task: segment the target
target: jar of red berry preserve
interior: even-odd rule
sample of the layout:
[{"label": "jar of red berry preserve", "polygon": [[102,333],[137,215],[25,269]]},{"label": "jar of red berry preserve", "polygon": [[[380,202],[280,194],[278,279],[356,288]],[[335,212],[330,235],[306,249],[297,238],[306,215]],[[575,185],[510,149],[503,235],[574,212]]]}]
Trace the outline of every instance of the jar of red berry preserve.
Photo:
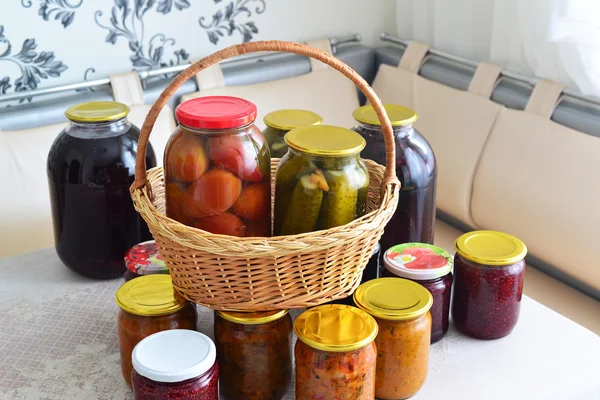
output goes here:
[{"label": "jar of red berry preserve", "polygon": [[212,340],[202,333],[190,330],[182,330],[178,329],[156,333],[146,338],[137,344],[132,353],[132,360],[134,369],[132,373],[134,400],[162,400],[167,399],[190,400],[219,400],[218,388],[219,368],[216,358],[216,349]]},{"label": "jar of red berry preserve", "polygon": [[169,274],[169,271],[162,256],[159,253],[155,240],[148,241],[137,244],[127,251],[124,258],[127,269],[124,275],[125,280],[127,281],[140,276],[156,274]]},{"label": "jar of red berry preserve", "polygon": [[449,326],[449,315],[452,284],[453,280],[452,269],[453,261],[451,255],[443,249],[432,245],[420,243],[406,243],[389,248],[384,255],[382,276],[391,277],[399,277],[411,280],[425,287],[433,297],[433,304],[430,310],[432,321],[431,343],[437,342],[447,333]]},{"label": "jar of red berry preserve", "polygon": [[[385,104],[384,107],[391,122],[395,139],[396,155],[396,170],[397,176],[401,183],[398,206],[386,228],[380,242],[383,249],[387,249],[397,244],[414,242],[427,243],[433,244],[436,203],[436,181],[437,177],[436,162],[433,150],[425,138],[412,125],[417,119],[417,115],[413,110],[399,105]],[[361,154],[363,158],[372,160],[385,166],[385,143],[380,122],[372,106],[367,105],[354,110],[353,115],[358,124],[352,129],[363,136],[366,141],[366,146]]]},{"label": "jar of red berry preserve", "polygon": [[452,316],[455,326],[466,335],[481,339],[494,339],[508,335],[514,328],[518,321],[524,280],[526,247],[522,241],[512,235],[495,231],[482,230],[467,233],[459,237],[455,243],[456,253],[454,261],[454,284],[452,306]]}]

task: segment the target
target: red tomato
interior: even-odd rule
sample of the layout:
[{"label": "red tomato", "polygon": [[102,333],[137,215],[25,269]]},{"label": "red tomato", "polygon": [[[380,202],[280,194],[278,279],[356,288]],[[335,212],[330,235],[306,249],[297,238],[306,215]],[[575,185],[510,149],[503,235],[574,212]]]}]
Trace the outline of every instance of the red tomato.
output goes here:
[{"label": "red tomato", "polygon": [[239,176],[242,180],[255,182],[262,181],[264,174],[260,169],[256,150],[253,143],[248,137],[236,136],[225,136],[208,139],[208,147],[210,158],[215,166],[230,170]]},{"label": "red tomato", "polygon": [[188,208],[184,211],[187,215],[195,218],[208,216],[222,213],[231,208],[238,198],[241,192],[242,184],[239,178],[229,171],[221,169],[212,169],[205,173],[188,188],[186,193],[189,198],[185,203]]},{"label": "red tomato", "polygon": [[194,227],[216,234],[219,234],[242,237],[245,235],[245,227],[243,222],[240,218],[233,214],[228,212],[223,213],[195,220]]},{"label": "red tomato", "polygon": [[165,155],[165,171],[167,180],[175,180],[183,182],[192,182],[199,178],[206,170],[208,166],[208,160],[205,153],[202,140],[184,131],[179,131],[178,134],[171,138],[167,146],[167,151]]}]

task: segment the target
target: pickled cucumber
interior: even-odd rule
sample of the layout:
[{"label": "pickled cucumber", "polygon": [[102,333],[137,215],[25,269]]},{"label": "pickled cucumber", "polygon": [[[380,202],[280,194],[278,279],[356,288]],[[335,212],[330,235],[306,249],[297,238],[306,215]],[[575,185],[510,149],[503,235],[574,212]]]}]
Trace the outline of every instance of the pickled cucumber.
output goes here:
[{"label": "pickled cucumber", "polygon": [[349,223],[357,217],[357,210],[358,190],[361,185],[356,185],[352,176],[345,171],[326,171],[325,174],[330,190],[325,194],[319,220],[320,229],[327,229]]},{"label": "pickled cucumber", "polygon": [[279,163],[276,176],[277,183],[283,185],[294,185],[298,177],[313,172],[316,168],[315,164],[309,159],[306,157],[289,153],[284,156]]},{"label": "pickled cucumber", "polygon": [[319,218],[323,197],[323,191],[319,186],[319,184],[314,182],[313,174],[306,174],[299,179],[294,188],[281,225],[281,231],[277,234],[285,235],[305,233],[313,231],[316,229]]}]

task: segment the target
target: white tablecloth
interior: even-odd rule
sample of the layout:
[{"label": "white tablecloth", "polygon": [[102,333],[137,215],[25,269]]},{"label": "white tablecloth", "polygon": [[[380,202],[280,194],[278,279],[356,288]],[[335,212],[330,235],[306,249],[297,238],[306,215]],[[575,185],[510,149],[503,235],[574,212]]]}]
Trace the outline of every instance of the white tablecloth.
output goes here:
[{"label": "white tablecloth", "polygon": [[[121,376],[116,326],[117,307],[114,301],[114,293],[123,280],[95,281],[79,277],[61,264],[52,248],[0,260],[0,398],[5,399],[116,400],[131,399],[131,393]],[[478,341],[464,336],[452,329],[444,339],[432,346],[428,379],[422,390],[415,396],[414,400],[468,400],[521,399],[600,400],[600,337],[525,296],[523,300],[520,321],[512,334],[505,338],[492,341]],[[212,311],[199,307],[199,330],[212,337]],[[285,400],[294,399],[290,391]]]}]

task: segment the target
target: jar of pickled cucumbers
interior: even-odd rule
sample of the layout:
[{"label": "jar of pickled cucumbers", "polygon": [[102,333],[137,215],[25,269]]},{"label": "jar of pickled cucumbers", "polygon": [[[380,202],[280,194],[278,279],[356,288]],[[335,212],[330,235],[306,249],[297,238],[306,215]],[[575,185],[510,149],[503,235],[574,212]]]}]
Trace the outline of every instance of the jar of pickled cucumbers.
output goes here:
[{"label": "jar of pickled cucumbers", "polygon": [[300,400],[327,399],[372,400],[375,396],[375,385],[377,350],[374,341],[378,331],[377,321],[367,313],[357,308],[344,305],[323,305],[309,309],[298,316],[294,323],[294,331],[298,338],[295,347],[296,382],[295,389],[295,399]]},{"label": "jar of pickled cucumbers", "polygon": [[285,141],[289,147],[288,153],[282,158],[278,166],[276,180],[274,234],[279,235],[299,234],[344,225],[365,214],[366,210],[369,181],[368,169],[359,154],[365,145],[365,140],[358,134],[348,129],[325,125],[297,127],[285,135]]},{"label": "jar of pickled cucumbers", "polygon": [[254,104],[244,99],[226,96],[207,96],[186,101],[177,107],[176,116],[180,124],[171,137],[167,145],[164,162],[166,209],[167,216],[180,222],[212,233],[234,236],[271,236],[271,212],[270,156],[268,146],[261,132],[254,126],[257,110]]},{"label": "jar of pickled cucumbers", "polygon": [[285,134],[289,131],[300,126],[315,125],[321,124],[322,120],[321,116],[311,111],[298,109],[285,109],[271,112],[264,117],[264,122],[266,127],[262,132],[269,145],[271,157],[277,158],[281,158],[287,153],[288,147],[284,140]]},{"label": "jar of pickled cucumbers", "polygon": [[353,296],[357,306],[376,318],[379,329],[375,342],[377,347],[376,376],[376,384],[375,397],[379,399],[394,400],[406,399],[416,394],[424,384],[428,373],[428,363],[430,350],[431,318],[429,311],[433,303],[432,295],[422,286],[415,282],[399,278],[381,278],[361,284]]}]

